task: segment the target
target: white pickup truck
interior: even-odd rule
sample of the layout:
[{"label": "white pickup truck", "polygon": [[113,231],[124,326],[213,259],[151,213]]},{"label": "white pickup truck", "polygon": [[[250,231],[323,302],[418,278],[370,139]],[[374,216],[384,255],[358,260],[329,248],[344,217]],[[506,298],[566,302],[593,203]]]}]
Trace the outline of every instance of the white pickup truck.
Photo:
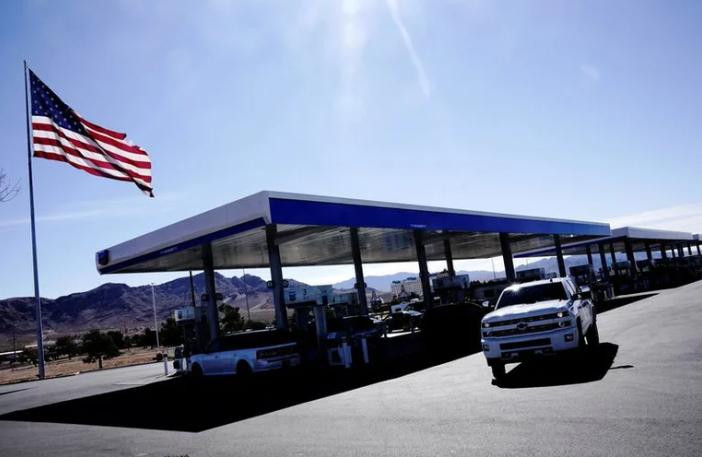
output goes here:
[{"label": "white pickup truck", "polygon": [[570,278],[556,278],[512,285],[506,288],[501,294],[493,311],[483,317],[481,324],[481,340],[483,352],[492,371],[494,378],[498,381],[505,376],[505,364],[518,362],[535,357],[545,356],[568,350],[599,345],[599,338],[594,307],[588,296],[580,291]]},{"label": "white pickup truck", "polygon": [[188,370],[193,376],[214,375],[234,375],[245,376],[257,372],[268,371],[300,365],[300,357],[297,345],[288,334],[282,332],[265,330],[261,331],[247,332],[216,338],[209,344],[205,352],[191,355],[188,361]]}]

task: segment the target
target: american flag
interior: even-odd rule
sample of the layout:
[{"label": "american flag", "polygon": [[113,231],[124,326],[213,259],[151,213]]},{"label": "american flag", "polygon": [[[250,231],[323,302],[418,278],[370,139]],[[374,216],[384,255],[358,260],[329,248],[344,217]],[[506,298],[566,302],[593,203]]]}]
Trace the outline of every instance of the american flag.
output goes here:
[{"label": "american flag", "polygon": [[74,167],[94,175],[112,179],[132,182],[147,195],[153,197],[151,170],[151,162],[147,152],[127,140],[126,134],[113,131],[87,121],[66,104],[29,69],[32,110],[32,131],[34,156],[68,163]]}]

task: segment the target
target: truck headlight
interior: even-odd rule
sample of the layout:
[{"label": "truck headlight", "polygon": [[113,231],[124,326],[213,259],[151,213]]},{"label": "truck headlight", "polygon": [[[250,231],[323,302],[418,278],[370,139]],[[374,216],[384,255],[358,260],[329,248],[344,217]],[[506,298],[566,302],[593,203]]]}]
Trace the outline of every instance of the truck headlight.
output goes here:
[{"label": "truck headlight", "polygon": [[560,318],[567,317],[568,315],[567,311],[561,311],[556,314],[558,318]]},{"label": "truck headlight", "polygon": [[490,326],[491,325],[487,322],[483,322],[482,325],[483,328],[489,328]]}]

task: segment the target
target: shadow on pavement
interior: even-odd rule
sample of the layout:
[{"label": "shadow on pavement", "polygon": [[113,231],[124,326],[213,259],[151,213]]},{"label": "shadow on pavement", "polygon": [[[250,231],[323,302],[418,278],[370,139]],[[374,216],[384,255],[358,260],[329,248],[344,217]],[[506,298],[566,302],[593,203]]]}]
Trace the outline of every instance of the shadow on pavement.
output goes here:
[{"label": "shadow on pavement", "polygon": [[610,343],[601,343],[597,348],[578,353],[561,355],[548,359],[536,360],[523,362],[507,373],[504,379],[495,385],[502,388],[517,388],[540,387],[585,383],[601,380],[612,367],[613,362],[618,351],[618,345]]},{"label": "shadow on pavement", "polygon": [[[187,377],[174,378],[146,385],[13,412],[0,416],[0,420],[66,423],[195,432],[199,432],[299,404],[408,374],[478,352],[479,349],[465,347],[450,354],[443,349],[432,354],[427,351],[420,333],[385,339],[385,348],[372,366],[352,370],[307,368],[284,373],[257,375],[246,383],[233,377],[216,377],[197,380]],[[612,364],[619,346],[604,342],[597,350],[574,357],[558,358],[521,364],[509,372],[500,387],[511,388],[547,386],[589,382],[602,379]],[[599,313],[619,307],[655,294],[618,298],[600,308]]]},{"label": "shadow on pavement", "polygon": [[[404,375],[445,362],[446,358],[439,360],[422,350],[423,345],[419,335],[409,335],[408,338],[393,338],[388,340],[390,345],[400,345],[393,352],[393,357],[379,360],[374,366],[348,370],[342,368],[328,369],[307,368],[281,373],[255,375],[248,382],[232,377],[207,377],[200,379],[178,377],[146,385],[13,412],[0,416],[0,420],[65,423],[155,429],[190,432],[199,432],[299,404]],[[467,356],[467,350],[455,357]]]},{"label": "shadow on pavement", "polygon": [[656,292],[652,293],[644,293],[636,295],[617,297],[613,299],[604,302],[597,305],[596,310],[599,315],[606,312],[632,303],[640,300],[652,297],[659,294]]},{"label": "shadow on pavement", "polygon": [[10,394],[27,390],[29,390],[29,388],[19,388],[21,389],[9,390],[11,391],[0,392],[0,396]]}]

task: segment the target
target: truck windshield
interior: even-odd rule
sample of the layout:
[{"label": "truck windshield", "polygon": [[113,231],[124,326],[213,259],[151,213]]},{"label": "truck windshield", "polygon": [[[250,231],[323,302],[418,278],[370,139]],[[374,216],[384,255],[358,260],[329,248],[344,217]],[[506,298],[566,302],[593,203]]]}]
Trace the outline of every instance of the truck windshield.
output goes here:
[{"label": "truck windshield", "polygon": [[520,304],[528,304],[550,300],[567,300],[567,296],[564,288],[560,282],[543,284],[531,286],[521,287],[515,289],[506,289],[499,299],[495,309],[502,308],[509,306]]}]

